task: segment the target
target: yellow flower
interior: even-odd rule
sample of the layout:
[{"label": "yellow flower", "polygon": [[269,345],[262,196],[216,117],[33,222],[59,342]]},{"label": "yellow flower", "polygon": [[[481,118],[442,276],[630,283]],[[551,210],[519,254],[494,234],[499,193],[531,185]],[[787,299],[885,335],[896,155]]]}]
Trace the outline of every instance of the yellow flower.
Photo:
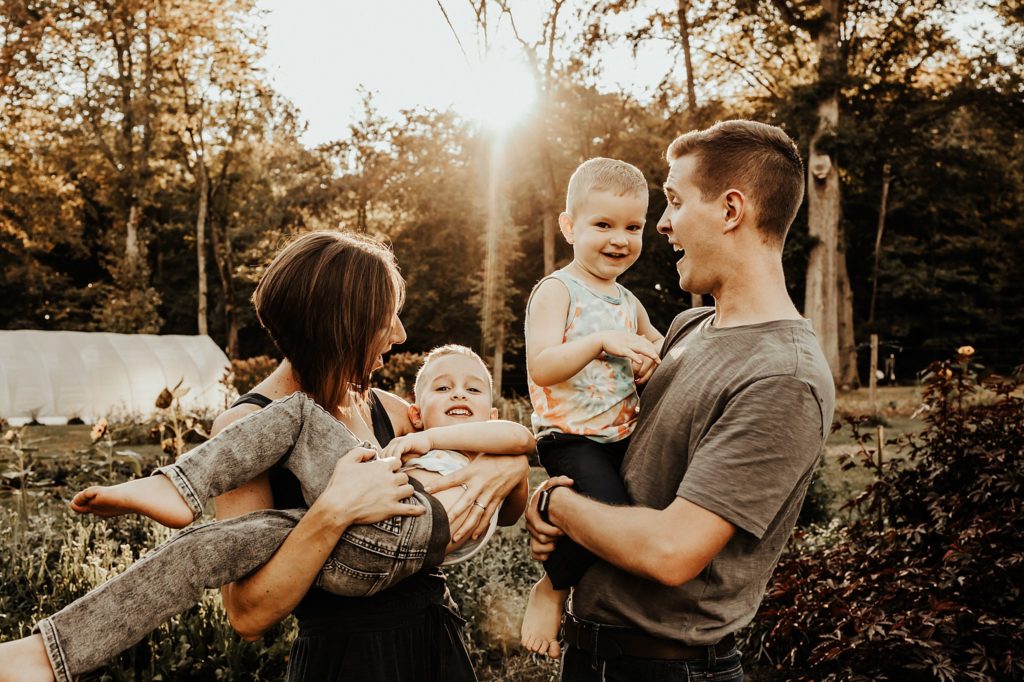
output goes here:
[{"label": "yellow flower", "polygon": [[100,418],[93,427],[90,435],[94,443],[99,440],[108,432],[108,421],[104,418]]},{"label": "yellow flower", "polygon": [[969,345],[958,347],[957,351],[958,355],[965,358],[970,357],[975,353],[975,349]]},{"label": "yellow flower", "polygon": [[944,368],[939,371],[939,376],[945,379],[951,379],[953,375],[952,371],[948,368]]}]

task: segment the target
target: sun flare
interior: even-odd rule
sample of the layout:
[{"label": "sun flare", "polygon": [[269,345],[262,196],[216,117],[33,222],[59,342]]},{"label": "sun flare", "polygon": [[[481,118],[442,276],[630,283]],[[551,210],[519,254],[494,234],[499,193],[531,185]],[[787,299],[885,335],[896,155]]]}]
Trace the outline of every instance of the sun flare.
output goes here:
[{"label": "sun flare", "polygon": [[503,53],[493,53],[483,61],[473,66],[470,71],[459,96],[453,104],[458,111],[483,127],[496,132],[506,131],[525,118],[532,109],[537,99],[537,84],[533,74],[527,64],[517,57]]}]

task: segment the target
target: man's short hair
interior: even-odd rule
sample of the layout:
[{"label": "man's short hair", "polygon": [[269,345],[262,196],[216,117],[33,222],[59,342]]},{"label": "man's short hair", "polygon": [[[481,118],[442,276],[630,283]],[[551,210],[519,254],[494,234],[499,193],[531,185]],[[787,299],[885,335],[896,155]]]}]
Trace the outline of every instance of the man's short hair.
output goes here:
[{"label": "man's short hair", "polygon": [[708,129],[688,132],[676,138],[667,149],[666,157],[670,164],[684,156],[693,155],[697,161],[695,183],[705,200],[711,200],[732,187],[743,192],[755,203],[757,223],[766,241],[781,246],[802,202],[804,189],[804,173],[802,160],[794,141],[779,127],[747,120],[720,121]]},{"label": "man's short hair", "polygon": [[421,386],[421,381],[426,369],[431,362],[441,357],[453,355],[460,355],[472,358],[479,362],[484,371],[483,373],[487,380],[488,388],[492,395],[493,402],[493,384],[489,370],[481,357],[469,347],[457,344],[446,344],[432,349],[425,355],[416,375],[413,389],[415,398],[418,403]]},{"label": "man's short hair", "polygon": [[589,193],[597,191],[608,191],[618,196],[637,195],[648,197],[649,186],[642,172],[636,167],[624,161],[600,157],[596,157],[588,160],[579,165],[570,178],[566,198],[566,213],[573,216],[582,201]]}]

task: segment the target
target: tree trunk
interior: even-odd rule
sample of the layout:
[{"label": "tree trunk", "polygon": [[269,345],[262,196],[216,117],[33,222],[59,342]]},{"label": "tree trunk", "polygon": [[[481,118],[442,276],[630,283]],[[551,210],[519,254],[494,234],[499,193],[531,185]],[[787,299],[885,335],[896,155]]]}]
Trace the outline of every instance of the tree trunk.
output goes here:
[{"label": "tree trunk", "polygon": [[204,157],[200,156],[197,160],[196,165],[197,182],[199,191],[196,230],[197,280],[198,278],[197,295],[197,333],[202,336],[208,335],[206,256],[206,228],[209,193],[209,185]]},{"label": "tree trunk", "polygon": [[836,163],[832,155],[834,146],[832,142],[839,120],[838,72],[839,64],[839,0],[822,0],[823,17],[821,26],[816,36],[819,64],[818,80],[825,93],[818,104],[816,129],[810,141],[807,188],[809,234],[815,242],[811,250],[806,279],[804,315],[810,319],[836,383],[841,381],[841,367],[839,345],[839,324],[840,316],[838,283],[839,225],[841,210],[841,187]]},{"label": "tree trunk", "polygon": [[226,330],[226,345],[225,352],[230,359],[238,358],[238,328],[237,313],[234,305],[233,284],[233,259],[231,238],[226,221],[222,215],[221,219],[214,218],[210,222],[211,244],[222,292],[224,325]]},{"label": "tree trunk", "polygon": [[126,226],[126,232],[125,253],[124,262],[128,273],[132,274],[137,273],[141,255],[138,238],[138,232],[141,210],[137,203],[133,202],[130,206]]},{"label": "tree trunk", "polygon": [[557,221],[550,209],[545,212],[543,220],[543,274],[546,276],[552,273],[555,269],[555,257],[557,226]]},{"label": "tree trunk", "polygon": [[542,223],[543,227],[543,272],[545,276],[550,274],[556,269],[556,243],[559,230],[557,216],[561,213],[559,201],[559,188],[556,184],[553,166],[550,151],[550,145],[545,127],[541,134],[541,154],[546,180],[544,215]]},{"label": "tree trunk", "polygon": [[505,339],[505,326],[503,320],[499,325],[495,342],[492,372],[492,396],[496,397],[501,396],[502,388],[503,362]]},{"label": "tree trunk", "polygon": [[686,74],[688,105],[689,110],[691,114],[697,109],[697,103],[695,91],[695,82],[693,73],[691,48],[690,43],[690,27],[687,15],[689,10],[690,4],[689,0],[678,0],[677,13],[679,25],[681,43],[683,51]]},{"label": "tree trunk", "polygon": [[887,209],[887,202],[891,180],[891,166],[888,162],[883,165],[883,178],[881,200],[874,247],[874,258],[872,276],[872,289],[868,321],[868,325],[873,328],[875,318],[881,247]]},{"label": "tree trunk", "polygon": [[819,149],[822,138],[830,137],[838,121],[838,97],[834,94],[818,106],[818,125],[810,144],[810,160],[807,185],[809,234],[816,242],[811,250],[806,279],[804,315],[811,319],[813,327],[835,379],[839,380],[839,367],[837,286],[838,226],[840,210],[840,190],[838,173],[829,154]]},{"label": "tree trunk", "polygon": [[[687,99],[688,105],[688,114],[692,117],[697,108],[697,103],[692,61],[692,51],[690,41],[690,26],[688,16],[690,5],[690,0],[678,0],[677,9],[677,16],[686,73]],[[691,308],[703,307],[703,295],[696,293],[690,293],[690,300]],[[691,124],[694,119],[690,118]]]},{"label": "tree trunk", "polygon": [[[845,248],[841,248],[837,255],[837,296],[839,307],[838,332],[840,365],[839,386],[848,389],[860,388],[860,382],[857,365],[857,350],[854,331],[853,316],[853,296],[847,266]],[[840,243],[844,242],[840,234]]]}]

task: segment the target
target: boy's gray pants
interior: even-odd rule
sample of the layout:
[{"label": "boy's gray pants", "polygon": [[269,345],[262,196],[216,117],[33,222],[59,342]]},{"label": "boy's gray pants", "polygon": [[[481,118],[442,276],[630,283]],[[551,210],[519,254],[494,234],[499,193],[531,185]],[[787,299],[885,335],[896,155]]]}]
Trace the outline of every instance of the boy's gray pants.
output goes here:
[{"label": "boy's gray pants", "polygon": [[[96,668],[142,638],[166,620],[198,602],[204,589],[213,589],[238,580],[267,562],[305,513],[304,509],[255,511],[235,518],[186,529],[140,559],[125,571],[38,624],[57,682],[69,682],[73,676]],[[220,434],[181,457],[175,464],[156,470],[171,479],[198,519],[206,500],[235,488],[277,464],[295,474],[308,505],[325,489],[339,458],[361,443],[350,431],[303,393],[294,393],[229,426]],[[429,512],[418,517],[394,517],[373,525],[353,526],[346,530],[317,578],[316,586],[343,596],[369,596],[428,566],[441,564],[450,537],[447,516],[442,506],[413,480],[416,492],[407,502],[422,504]]]}]

